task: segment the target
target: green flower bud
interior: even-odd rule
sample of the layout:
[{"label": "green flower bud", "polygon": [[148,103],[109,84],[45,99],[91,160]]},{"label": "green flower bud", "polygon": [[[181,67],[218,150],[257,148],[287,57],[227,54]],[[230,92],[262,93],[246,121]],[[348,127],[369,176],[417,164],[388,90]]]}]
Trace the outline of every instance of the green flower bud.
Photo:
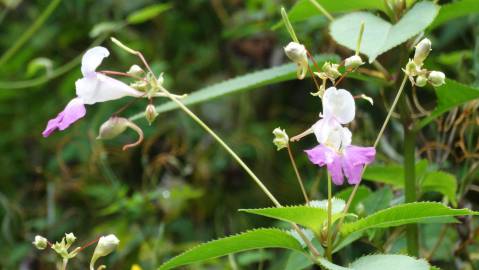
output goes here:
[{"label": "green flower bud", "polygon": [[99,133],[97,139],[110,139],[114,138],[122,133],[126,130],[129,125],[130,121],[126,118],[118,117],[112,116],[114,117],[111,117],[105,122],[100,126]]},{"label": "green flower bud", "polygon": [[413,61],[411,60],[410,59],[408,63],[407,63],[405,68],[404,71],[408,76],[414,76],[418,75],[419,69],[418,65]]},{"label": "green flower bud", "polygon": [[345,63],[344,64],[346,68],[350,68],[352,69],[356,68],[360,66],[364,63],[359,55],[354,55],[345,59]]},{"label": "green flower bud", "polygon": [[419,75],[416,79],[415,84],[419,87],[424,87],[427,83],[428,79],[424,76],[423,75]]},{"label": "green flower bud", "polygon": [[274,134],[273,144],[276,146],[278,151],[284,148],[288,147],[289,142],[289,138],[286,132],[278,127],[279,128],[275,128],[272,133]]},{"label": "green flower bud", "polygon": [[69,245],[69,246],[75,242],[76,240],[76,238],[73,233],[67,233],[69,234],[65,234],[65,237],[67,245]]},{"label": "green flower bud", "polygon": [[415,49],[415,53],[413,61],[418,65],[422,65],[424,60],[426,59],[429,54],[429,53],[431,50],[431,42],[429,39],[425,38],[419,42],[416,46]]},{"label": "green flower bud", "polygon": [[34,241],[32,243],[37,249],[42,250],[46,248],[48,244],[48,240],[45,238],[39,235],[36,235]]},{"label": "green flower bud", "polygon": [[434,87],[438,87],[444,84],[445,82],[445,75],[443,72],[437,71],[432,71],[429,73],[428,80]]},{"label": "green flower bud", "polygon": [[154,120],[155,120],[158,115],[158,114],[154,105],[153,104],[149,104],[146,108],[145,113],[145,117],[149,124],[150,126]]},{"label": "green flower bud", "polygon": [[338,69],[339,65],[337,64],[333,64],[329,62],[325,62],[322,68],[323,71],[329,79],[333,81],[337,79],[341,74]]}]

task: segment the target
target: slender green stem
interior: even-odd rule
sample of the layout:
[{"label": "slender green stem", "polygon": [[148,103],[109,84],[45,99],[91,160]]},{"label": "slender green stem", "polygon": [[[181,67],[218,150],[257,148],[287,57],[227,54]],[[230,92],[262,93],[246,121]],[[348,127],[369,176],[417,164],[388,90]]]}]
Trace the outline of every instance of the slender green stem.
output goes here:
[{"label": "slender green stem", "polygon": [[312,4],[327,18],[331,21],[334,21],[334,17],[315,0],[309,0],[311,4]]},{"label": "slender green stem", "polygon": [[309,199],[301,178],[300,174],[295,161],[294,157],[292,153],[290,144],[288,142],[287,148],[289,157],[297,178],[299,185],[303,194],[306,204],[309,204]]},{"label": "slender green stem", "polygon": [[287,30],[291,37],[294,42],[299,43],[299,39],[298,39],[293,27],[292,26],[291,21],[290,23],[289,18],[286,11],[284,7],[281,7],[281,13],[283,21],[287,29]]},{"label": "slender green stem", "polygon": [[57,7],[60,4],[61,0],[53,0],[42,13],[33,23],[16,41],[13,46],[10,47],[0,58],[0,67],[3,67],[6,62],[25,44],[46,21]]},{"label": "slender green stem", "polygon": [[61,270],[66,270],[66,269],[68,263],[68,259],[64,258],[62,262]]},{"label": "slender green stem", "polygon": [[332,239],[333,231],[331,230],[335,229],[332,226],[332,181],[331,176],[328,172],[328,201],[327,210],[328,214],[327,225],[327,236],[326,241],[327,245],[326,254],[327,259],[331,261],[332,259]]},{"label": "slender green stem", "polygon": [[[403,154],[404,160],[404,176],[405,180],[404,184],[405,194],[405,203],[411,203],[417,201],[417,192],[415,166],[415,149],[416,133],[413,128],[413,120],[411,117],[411,113],[407,104],[407,97],[403,96],[400,101],[400,111],[401,119],[403,124],[404,136]],[[418,257],[419,253],[419,243],[418,224],[411,224],[406,226],[407,251],[409,255]]]},{"label": "slender green stem", "polygon": [[253,172],[242,160],[219,136],[195,114],[190,110],[180,101],[175,97],[168,92],[165,88],[161,90],[174,102],[188,115],[217,141],[233,158],[248,174],[260,188],[277,207],[281,207],[281,204],[279,202],[261,181]]}]

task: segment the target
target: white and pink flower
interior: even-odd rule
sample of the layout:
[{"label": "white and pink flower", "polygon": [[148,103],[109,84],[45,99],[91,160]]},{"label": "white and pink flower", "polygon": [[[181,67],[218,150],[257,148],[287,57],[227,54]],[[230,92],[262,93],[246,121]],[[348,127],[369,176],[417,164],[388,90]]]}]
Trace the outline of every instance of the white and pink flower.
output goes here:
[{"label": "white and pink flower", "polygon": [[64,109],[54,118],[48,121],[47,127],[42,133],[43,137],[47,137],[57,130],[63,131],[78,120],[85,116],[86,112],[85,104],[90,105],[94,104],[98,102],[102,102],[119,99],[126,96],[139,97],[145,96],[145,93],[137,90],[120,81],[100,73],[96,72],[96,68],[100,65],[104,58],[109,56],[109,52],[106,48],[98,46],[88,50],[82,57],[81,70],[83,77],[75,82],[77,96],[70,101]]},{"label": "white and pink flower", "polygon": [[315,135],[319,145],[311,149],[305,151],[310,161],[315,164],[321,167],[326,166],[332,178],[332,181],[337,185],[343,184],[345,176],[350,184],[356,184],[360,182],[363,170],[365,165],[369,164],[374,160],[376,151],[374,147],[363,147],[351,145],[352,135],[350,131],[347,127],[341,125],[349,123],[355,118],[355,102],[353,97],[347,90],[331,87],[326,90],[322,99],[323,109],[322,119],[316,122],[312,127],[312,131]]}]

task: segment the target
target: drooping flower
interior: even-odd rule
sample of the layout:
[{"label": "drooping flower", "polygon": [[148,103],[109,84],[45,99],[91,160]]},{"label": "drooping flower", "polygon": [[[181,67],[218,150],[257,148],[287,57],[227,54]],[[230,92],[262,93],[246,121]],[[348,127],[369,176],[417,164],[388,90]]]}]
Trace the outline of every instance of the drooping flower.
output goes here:
[{"label": "drooping flower", "polygon": [[119,99],[126,96],[140,97],[145,96],[145,93],[136,90],[124,83],[100,73],[96,72],[96,68],[100,65],[104,58],[109,56],[109,51],[103,47],[95,47],[88,50],[82,57],[81,71],[84,77],[76,81],[76,92],[77,96],[70,101],[62,112],[48,122],[46,129],[41,133],[46,138],[56,130],[63,130],[67,128],[73,123],[85,116],[86,112],[85,104],[91,105],[98,102],[102,102]]},{"label": "drooping flower", "polygon": [[374,160],[375,154],[375,147],[362,147],[351,145],[352,135],[348,128],[341,126],[352,121],[355,115],[355,104],[354,99],[350,93],[342,88],[338,90],[332,86],[325,91],[322,102],[323,104],[323,111],[322,118],[312,126],[312,131],[315,135],[319,145],[311,149],[305,151],[310,161],[315,164],[321,167],[326,166],[335,184],[340,186],[344,181],[344,175],[348,180],[348,184],[356,184],[360,182],[363,168]]}]

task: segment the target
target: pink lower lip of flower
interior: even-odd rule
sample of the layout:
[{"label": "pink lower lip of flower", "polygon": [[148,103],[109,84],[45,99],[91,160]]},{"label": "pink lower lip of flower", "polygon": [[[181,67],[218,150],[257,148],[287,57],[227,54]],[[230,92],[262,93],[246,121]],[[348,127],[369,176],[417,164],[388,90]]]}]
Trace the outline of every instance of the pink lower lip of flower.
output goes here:
[{"label": "pink lower lip of flower", "polygon": [[64,130],[72,124],[86,115],[86,109],[81,99],[79,98],[74,98],[66,105],[65,109],[61,112],[54,118],[48,121],[47,127],[45,129],[42,133],[43,137],[47,137],[57,130]]},{"label": "pink lower lip of flower", "polygon": [[350,145],[345,148],[342,153],[338,153],[333,149],[327,146],[321,144],[313,148],[305,151],[309,159],[312,163],[322,167],[326,165],[329,172],[332,178],[333,183],[337,185],[342,185],[344,181],[344,175],[347,179],[349,184],[353,185],[360,183],[364,166],[373,162],[375,157],[376,151],[374,147],[363,147]]}]

